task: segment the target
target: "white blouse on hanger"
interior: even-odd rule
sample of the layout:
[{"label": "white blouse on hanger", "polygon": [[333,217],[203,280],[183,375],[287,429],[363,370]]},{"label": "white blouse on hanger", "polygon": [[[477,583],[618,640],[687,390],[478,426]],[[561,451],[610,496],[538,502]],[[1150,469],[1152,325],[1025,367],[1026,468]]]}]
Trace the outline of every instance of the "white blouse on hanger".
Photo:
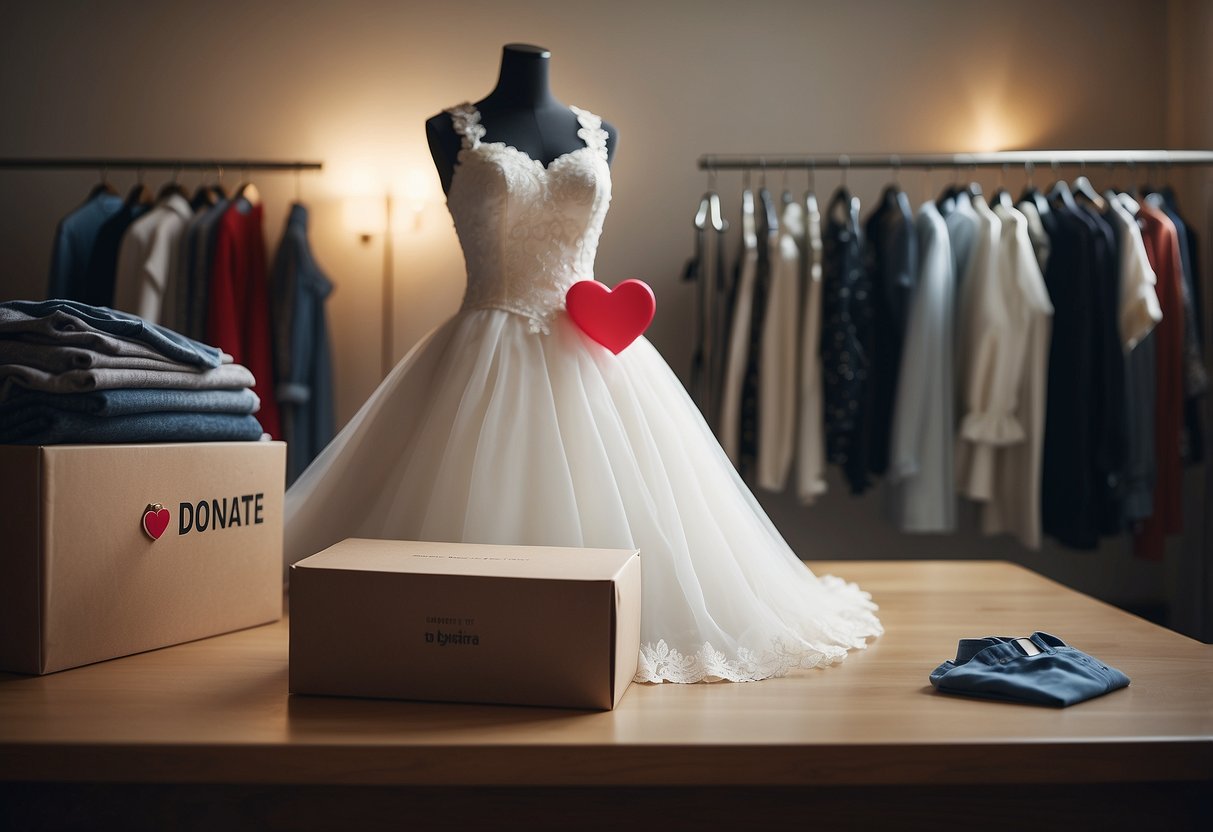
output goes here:
[{"label": "white blouse on hanger", "polygon": [[182,195],[173,193],[132,223],[122,238],[116,268],[114,299],[114,308],[138,315],[153,323],[160,323],[165,296],[178,258],[177,249],[183,232],[193,212],[188,201]]},{"label": "white blouse on hanger", "polygon": [[[958,487],[961,494],[978,501],[990,500],[993,493],[995,449],[1024,440],[1024,431],[1015,415],[1026,344],[1026,310],[1013,273],[1015,252],[1014,230],[1009,237],[1003,234],[1002,220],[979,196],[972,200],[979,219],[977,239],[961,289],[961,301],[958,315],[957,382],[963,414],[957,438]],[[1014,215],[1022,220],[1022,215],[1012,209]]]},{"label": "white blouse on hanger", "polygon": [[1153,330],[1154,326],[1162,320],[1162,313],[1156,291],[1156,276],[1149,262],[1141,232],[1135,217],[1138,206],[1129,197],[1110,193],[1107,198],[1111,208],[1107,216],[1120,227],[1119,264],[1120,288],[1118,319],[1122,344],[1126,353],[1130,351]]},{"label": "white blouse on hanger", "polygon": [[786,203],[781,217],[777,245],[771,253],[771,276],[763,325],[759,382],[759,424],[757,466],[757,483],[763,488],[778,492],[784,489],[795,451],[796,429],[798,333],[800,310],[800,242],[804,237],[804,211],[795,200]]},{"label": "white blouse on hanger", "polygon": [[[1013,407],[1008,413],[1023,430],[1024,440],[991,449],[991,491],[982,508],[982,531],[988,535],[1009,532],[1028,548],[1039,549],[1041,536],[1041,477],[1048,376],[1048,362],[1053,309],[1039,265],[1038,250],[1032,242],[1028,218],[1018,210],[999,205],[993,209],[1001,224],[998,264],[999,281],[1007,308],[1010,327],[1000,347],[1008,356],[1008,360],[996,369],[1007,377],[994,376],[985,380],[988,385],[1004,385],[1013,388]],[[984,444],[976,449],[985,454],[990,446]]]},{"label": "white blouse on hanger", "polygon": [[803,504],[810,505],[827,490],[825,468],[822,364],[820,348],[821,326],[823,243],[820,211],[815,196],[809,193],[805,200],[803,249],[804,289],[800,352],[800,403],[798,423],[797,458],[797,496]]}]

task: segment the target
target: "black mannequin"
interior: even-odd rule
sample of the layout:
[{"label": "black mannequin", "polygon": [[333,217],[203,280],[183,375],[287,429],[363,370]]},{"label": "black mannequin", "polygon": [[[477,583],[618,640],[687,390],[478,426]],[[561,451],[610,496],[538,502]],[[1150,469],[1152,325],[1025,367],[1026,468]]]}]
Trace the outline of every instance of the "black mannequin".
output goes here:
[{"label": "black mannequin", "polygon": [[[556,158],[585,146],[577,134],[580,128],[576,114],[552,96],[548,83],[550,52],[545,48],[524,44],[507,44],[504,48],[498,83],[493,91],[475,105],[481,116],[486,132],[482,142],[502,142],[523,152],[547,166]],[[449,192],[461,140],[454,130],[450,115],[443,112],[426,121],[426,130],[431,153],[439,173],[444,192]],[[601,126],[607,131],[608,162],[613,159],[618,139],[618,131],[604,121]]]}]

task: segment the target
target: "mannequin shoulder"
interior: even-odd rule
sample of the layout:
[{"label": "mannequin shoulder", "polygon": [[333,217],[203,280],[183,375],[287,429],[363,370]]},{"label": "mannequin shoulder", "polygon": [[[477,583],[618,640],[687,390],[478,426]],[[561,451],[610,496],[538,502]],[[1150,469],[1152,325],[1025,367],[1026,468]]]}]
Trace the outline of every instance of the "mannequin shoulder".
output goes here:
[{"label": "mannequin shoulder", "polygon": [[608,158],[608,162],[613,161],[617,148],[619,140],[619,130],[612,124],[603,119],[601,125],[602,129],[607,133],[607,141],[606,139]]}]

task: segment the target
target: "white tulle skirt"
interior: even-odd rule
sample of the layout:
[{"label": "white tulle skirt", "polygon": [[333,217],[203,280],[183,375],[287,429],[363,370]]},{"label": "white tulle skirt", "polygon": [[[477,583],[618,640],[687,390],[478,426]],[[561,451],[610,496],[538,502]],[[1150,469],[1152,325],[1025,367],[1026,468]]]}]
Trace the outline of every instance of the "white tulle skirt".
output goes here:
[{"label": "white tulle skirt", "polygon": [[642,648],[636,680],[648,682],[751,681],[836,662],[883,631],[869,595],[850,582],[814,575],[792,552],[732,466],[676,376],[651,344],[642,337],[617,356],[589,339],[560,311],[552,322],[550,336],[530,333],[527,319],[501,310],[468,310],[435,329],[399,363],[351,421],[291,488],[286,497],[286,556],[290,563],[348,537],[557,546],[636,547],[641,551],[643,583]]}]

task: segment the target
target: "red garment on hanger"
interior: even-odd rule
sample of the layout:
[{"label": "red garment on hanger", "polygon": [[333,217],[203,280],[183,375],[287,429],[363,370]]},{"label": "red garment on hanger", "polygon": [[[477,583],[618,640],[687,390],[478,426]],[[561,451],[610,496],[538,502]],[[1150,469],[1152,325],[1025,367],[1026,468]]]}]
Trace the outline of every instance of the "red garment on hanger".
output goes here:
[{"label": "red garment on hanger", "polygon": [[275,394],[266,255],[262,229],[263,211],[261,204],[251,205],[245,200],[235,200],[220,220],[217,233],[210,288],[206,340],[233,356],[235,362],[245,365],[257,379],[253,389],[261,401],[261,408],[256,415],[264,430],[274,439],[281,438],[279,415]]},{"label": "red garment on hanger", "polygon": [[1184,319],[1182,293],[1181,258],[1176,227],[1165,214],[1148,204],[1143,204],[1139,215],[1147,256],[1157,278],[1156,291],[1163,316],[1153,331],[1156,347],[1155,444],[1156,475],[1153,498],[1153,514],[1143,522],[1135,534],[1134,551],[1137,556],[1153,560],[1163,560],[1166,535],[1182,533],[1182,464],[1180,442],[1183,425],[1183,365]]}]

